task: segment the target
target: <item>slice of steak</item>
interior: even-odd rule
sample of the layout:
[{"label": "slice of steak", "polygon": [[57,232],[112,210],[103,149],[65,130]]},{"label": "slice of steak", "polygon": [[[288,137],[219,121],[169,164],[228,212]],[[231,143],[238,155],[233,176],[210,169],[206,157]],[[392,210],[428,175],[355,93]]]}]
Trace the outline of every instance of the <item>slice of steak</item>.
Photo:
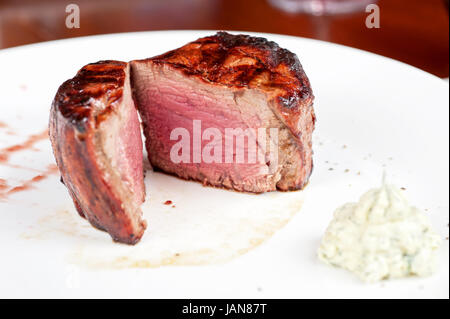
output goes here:
[{"label": "slice of steak", "polygon": [[142,220],[141,204],[144,200],[145,194],[143,175],[142,143],[140,125],[132,97],[129,79],[129,64],[117,61],[102,61],[84,66],[73,79],[67,81],[61,85],[52,104],[49,129],[53,150],[60,173],[80,215],[84,217],[95,227],[108,232],[115,241],[134,245],[139,241],[146,227],[146,222]]},{"label": "slice of steak", "polygon": [[[255,193],[278,190],[294,190],[303,188],[309,179],[312,169],[312,151],[311,140],[315,122],[313,107],[313,95],[309,81],[296,55],[263,38],[257,38],[245,35],[232,35],[222,31],[213,36],[202,38],[177,49],[153,58],[131,62],[131,71],[133,91],[143,123],[148,155],[152,166],[185,179],[190,179],[214,186]],[[257,139],[257,147],[264,160],[255,162],[248,160],[244,163],[236,161],[240,153],[250,152],[250,139],[239,149],[234,149],[233,162],[226,161],[227,129],[242,129],[241,137],[248,137],[259,128],[276,128],[278,137],[268,133],[266,144]],[[209,143],[218,143],[210,135],[219,131],[224,138],[221,147],[223,151],[214,161],[201,159],[195,153],[204,155]],[[191,137],[189,160],[174,161],[174,148],[184,132]],[[195,124],[201,121],[203,140],[195,142]],[[270,142],[278,148],[277,160],[273,161],[274,151],[270,146]]]}]

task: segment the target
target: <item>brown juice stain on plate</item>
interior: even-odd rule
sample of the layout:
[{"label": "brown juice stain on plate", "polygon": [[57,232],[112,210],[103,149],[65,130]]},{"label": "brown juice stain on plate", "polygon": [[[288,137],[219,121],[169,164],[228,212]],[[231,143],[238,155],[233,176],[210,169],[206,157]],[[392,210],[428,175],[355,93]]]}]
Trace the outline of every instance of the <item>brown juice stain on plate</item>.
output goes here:
[{"label": "brown juice stain on plate", "polygon": [[[295,215],[301,208],[303,204],[303,199],[289,203],[286,208],[287,212],[280,215],[276,209],[272,209],[270,213],[272,217],[266,219],[258,225],[252,225],[251,220],[243,219],[238,226],[243,226],[244,229],[250,227],[256,235],[246,238],[246,244],[239,247],[230,247],[229,243],[223,242],[220,246],[212,248],[185,249],[181,248],[176,253],[166,252],[157,256],[153,255],[152,249],[147,249],[146,243],[140,243],[135,246],[127,247],[132,250],[137,249],[148,254],[148,258],[140,258],[131,254],[118,254],[109,258],[104,258],[107,254],[100,254],[90,251],[91,245],[80,245],[67,257],[67,261],[72,264],[76,264],[89,270],[105,270],[143,268],[157,268],[167,266],[193,266],[223,264],[249,252],[262,244],[272,237],[275,233],[283,228]],[[176,234],[170,234],[167,236],[176,236]],[[227,229],[227,224],[222,226]]]},{"label": "brown juice stain on plate", "polygon": [[0,163],[3,162],[7,162],[11,154],[20,151],[32,149],[34,145],[38,142],[43,140],[48,139],[48,131],[47,129],[42,132],[37,134],[30,135],[23,143],[14,145],[1,149],[0,150]]},{"label": "brown juice stain on plate", "polygon": [[91,226],[86,223],[77,216],[75,212],[69,210],[64,208],[56,208],[53,212],[41,218],[34,224],[28,227],[28,230],[20,235],[21,239],[32,240],[51,240],[56,235],[61,235],[69,237],[74,237],[78,239],[83,239],[96,240],[96,238],[91,238],[81,232],[87,228],[91,229]]}]

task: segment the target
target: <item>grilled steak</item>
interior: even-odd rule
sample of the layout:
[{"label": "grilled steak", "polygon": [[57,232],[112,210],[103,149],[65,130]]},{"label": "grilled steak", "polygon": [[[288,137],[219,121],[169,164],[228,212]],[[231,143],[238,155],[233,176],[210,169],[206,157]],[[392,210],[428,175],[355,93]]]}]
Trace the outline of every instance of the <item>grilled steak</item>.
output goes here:
[{"label": "grilled steak", "polygon": [[182,178],[198,181],[208,185],[241,191],[258,193],[277,190],[294,190],[304,188],[312,171],[312,154],[311,139],[315,123],[312,89],[297,57],[292,53],[265,39],[219,32],[215,35],[197,40],[178,49],[153,58],[133,61],[129,64],[117,61],[102,61],[85,66],[71,79],[61,85],[52,104],[49,129],[53,150],[61,175],[61,180],[66,186],[80,215],[88,220],[95,227],[108,232],[114,240],[133,245],[140,240],[146,227],[140,207],[145,197],[143,178],[142,144],[139,120],[134,101],[142,118],[148,156],[153,167]]},{"label": "grilled steak", "polygon": [[85,218],[95,227],[108,232],[114,240],[125,243],[134,244],[139,241],[146,227],[146,223],[141,218],[140,204],[144,201],[145,193],[143,179],[142,143],[140,125],[132,98],[129,80],[129,67],[127,63],[115,61],[104,61],[84,66],[73,79],[67,81],[60,86],[51,108],[49,131],[55,157],[62,176],[61,179],[66,186],[80,215]]},{"label": "grilled steak", "polygon": [[[292,53],[265,39],[219,32],[215,35],[200,39],[175,50],[153,58],[131,62],[131,71],[133,91],[143,123],[149,159],[153,167],[182,178],[196,180],[212,186],[257,193],[277,190],[294,190],[303,188],[312,172],[312,155],[311,138],[314,126],[313,96],[309,81],[297,57]],[[226,137],[216,152],[227,143],[227,129],[242,129],[241,134],[231,135],[231,139],[237,138],[232,161],[226,159],[225,150],[213,160],[199,160],[206,150],[211,156],[212,143],[219,143],[211,137],[214,132]],[[237,162],[238,153],[249,153],[251,135],[261,128],[276,128],[278,137],[270,134],[264,143],[257,139],[258,157],[262,153],[262,161]],[[183,135],[191,136],[189,157],[177,162],[173,160],[174,148]],[[194,140],[199,122],[203,129],[211,128],[215,131],[201,131],[202,141]],[[247,142],[238,150],[237,139],[247,137]],[[273,162],[273,150],[268,146],[272,143],[277,149],[277,156]],[[196,158],[195,152],[203,154]],[[179,132],[172,137],[173,132]]]}]

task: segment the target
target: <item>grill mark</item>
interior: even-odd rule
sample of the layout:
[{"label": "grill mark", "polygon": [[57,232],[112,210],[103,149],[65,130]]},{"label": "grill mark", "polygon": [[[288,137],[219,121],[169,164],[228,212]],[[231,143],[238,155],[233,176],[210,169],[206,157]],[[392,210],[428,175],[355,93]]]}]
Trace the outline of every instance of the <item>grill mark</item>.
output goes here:
[{"label": "grill mark", "polygon": [[[303,100],[312,99],[313,97],[309,82],[296,55],[289,51],[279,47],[276,43],[263,38],[244,35],[232,35],[225,32],[218,32],[216,35],[199,39],[182,47],[151,59],[153,63],[168,64],[175,68],[182,70],[187,75],[196,75],[208,82],[216,83],[230,87],[257,87],[262,86],[277,89],[279,93],[278,102],[287,109],[293,109],[300,104]],[[230,58],[242,59],[247,58],[255,60],[255,64],[245,64],[232,67],[225,66],[225,61]],[[265,83],[252,83],[252,79],[264,72],[268,72],[271,81]]]},{"label": "grill mark", "polygon": [[[54,102],[61,114],[75,124],[78,129],[82,131],[87,119],[95,114],[96,126],[101,122],[112,109],[112,104],[121,98],[123,93],[123,87],[125,80],[125,70],[127,63],[116,61],[100,61],[87,65],[80,70],[74,78],[63,83],[59,89]],[[92,101],[96,99],[104,99],[106,107],[101,110],[95,110]]]}]

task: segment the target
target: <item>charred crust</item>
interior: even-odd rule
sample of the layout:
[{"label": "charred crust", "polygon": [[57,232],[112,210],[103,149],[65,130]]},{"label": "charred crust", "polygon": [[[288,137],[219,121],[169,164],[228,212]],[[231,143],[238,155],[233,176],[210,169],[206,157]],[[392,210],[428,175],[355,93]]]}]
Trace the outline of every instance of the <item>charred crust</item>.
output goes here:
[{"label": "charred crust", "polygon": [[[238,88],[247,87],[251,88],[258,87],[263,89],[276,91],[277,101],[284,108],[293,111],[304,103],[309,104],[314,99],[309,81],[297,56],[288,50],[280,47],[277,43],[261,37],[254,37],[247,35],[233,35],[226,32],[219,32],[215,35],[199,39],[178,49],[150,59],[153,63],[162,64],[168,64],[174,68],[182,70],[186,75],[199,77],[206,81]],[[263,74],[267,76],[262,80],[257,78]]]},{"label": "charred crust", "polygon": [[237,47],[247,46],[258,49],[267,54],[267,62],[271,68],[275,68],[281,64],[285,64],[300,77],[303,75],[303,69],[300,62],[295,54],[286,49],[280,48],[278,44],[263,37],[254,37],[247,35],[233,35],[223,31],[218,33],[212,37],[216,37],[221,45],[227,50]]},{"label": "charred crust", "polygon": [[[125,80],[127,63],[118,61],[111,61],[107,60],[89,64],[80,69],[75,77],[63,83],[58,90],[54,100],[54,104],[57,111],[61,113],[63,117],[71,121],[79,132],[84,132],[86,128],[86,123],[91,117],[95,117],[96,122],[100,122],[111,109],[112,104],[121,98],[123,93],[123,87]],[[104,99],[106,107],[102,109],[95,109],[95,105],[91,102],[96,99]]]}]

